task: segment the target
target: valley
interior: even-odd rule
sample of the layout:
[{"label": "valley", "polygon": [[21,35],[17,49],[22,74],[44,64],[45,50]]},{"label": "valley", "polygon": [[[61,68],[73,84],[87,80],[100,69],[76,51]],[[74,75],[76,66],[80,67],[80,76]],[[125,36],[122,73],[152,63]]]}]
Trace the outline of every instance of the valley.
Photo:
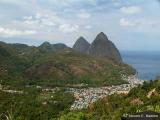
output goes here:
[{"label": "valley", "polygon": [[[159,104],[159,81],[152,83],[137,79],[137,71],[131,66],[123,62],[120,53],[116,47],[103,32],[102,32],[97,35],[95,39],[91,44],[86,41],[84,37],[80,37],[71,48],[62,43],[54,44],[47,42],[42,43],[40,46],[30,46],[22,44],[12,44],[0,42],[0,96],[1,100],[0,109],[0,118],[5,120],[10,116],[17,120],[23,120],[25,119],[30,120],[34,119],[45,120],[65,120],[69,118],[69,120],[81,120],[108,119],[109,115],[104,116],[108,118],[101,118],[99,107],[104,110],[106,114],[116,108],[115,106],[120,106],[119,101],[113,99],[125,99],[121,101],[124,105],[124,107],[133,102],[138,102],[138,105],[142,105],[140,108],[144,109],[143,104],[147,104],[146,99],[151,99],[154,92],[155,94],[155,104],[151,107],[159,107],[158,102]],[[127,109],[125,108],[123,112],[133,112],[140,107],[131,105],[134,109],[131,108]],[[143,87],[148,90],[152,88],[152,93],[148,93],[150,91],[144,93]],[[123,111],[114,110],[120,113],[116,113],[119,119]],[[90,117],[96,112],[94,111],[98,110],[94,118]],[[101,105],[105,103],[107,104],[107,108]],[[151,98],[147,98],[147,94],[149,94]],[[129,101],[125,101],[126,97]],[[107,99],[112,99],[111,102]],[[151,100],[148,104],[154,101]],[[139,92],[135,90],[141,90]],[[107,102],[102,100],[107,100]]]}]

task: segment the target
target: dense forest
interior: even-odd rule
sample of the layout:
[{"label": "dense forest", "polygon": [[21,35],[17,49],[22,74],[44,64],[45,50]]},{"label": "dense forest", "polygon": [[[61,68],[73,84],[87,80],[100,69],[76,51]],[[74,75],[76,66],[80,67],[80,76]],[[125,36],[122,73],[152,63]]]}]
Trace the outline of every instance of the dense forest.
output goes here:
[{"label": "dense forest", "polygon": [[68,111],[70,106],[74,99],[72,95],[64,92],[64,90],[60,90],[54,93],[50,91],[50,92],[43,91],[40,89],[39,89],[32,87],[33,88],[23,89],[23,94],[20,94],[8,93],[0,91],[0,96],[1,100],[0,105],[0,118],[3,120],[50,120],[51,118],[55,118],[59,117],[60,112],[64,111]]},{"label": "dense forest", "polygon": [[1,100],[0,105],[0,111],[1,119],[4,120],[120,120],[121,116],[125,113],[131,113],[145,111],[153,111],[160,112],[160,80],[154,80],[156,81],[144,82],[144,84],[132,89],[127,95],[125,94],[114,94],[106,97],[97,101],[93,104],[92,104],[86,109],[75,111],[70,111],[70,105],[73,103],[74,99],[73,95],[69,93],[66,93],[64,88],[59,88],[59,90],[51,91],[44,91],[43,92],[41,88],[32,87],[23,89],[23,93],[19,94],[8,93],[0,91],[0,96]]},{"label": "dense forest", "polygon": [[97,58],[89,55],[79,53],[68,47],[63,44],[51,44],[46,42],[41,45],[37,47],[33,46],[29,46],[22,44],[7,44],[3,42],[0,42],[0,78],[2,84],[9,85],[17,87],[25,86],[26,84],[30,85],[57,86],[64,86],[67,84],[78,84],[83,83],[88,84],[92,86],[111,85],[115,85],[119,84],[126,83],[121,76],[126,74],[126,76],[135,74],[135,70],[130,66],[124,63],[118,63],[111,60],[101,58]]},{"label": "dense forest", "polygon": [[73,103],[75,99],[73,93],[66,92],[67,86],[74,87],[76,85],[83,84],[82,88],[83,87],[95,87],[125,84],[128,82],[124,80],[122,76],[128,76],[133,75],[137,72],[132,67],[122,62],[117,62],[113,60],[101,58],[80,53],[70,48],[63,44],[51,44],[46,42],[41,45],[37,47],[33,46],[29,46],[22,44],[8,44],[0,41],[0,118],[3,120],[119,120],[121,116],[125,113],[131,113],[148,110],[160,111],[160,82],[159,80],[147,82],[144,82],[144,84],[132,89],[128,94],[113,94],[103,98],[91,104],[87,108],[80,110],[71,110],[70,108]]}]

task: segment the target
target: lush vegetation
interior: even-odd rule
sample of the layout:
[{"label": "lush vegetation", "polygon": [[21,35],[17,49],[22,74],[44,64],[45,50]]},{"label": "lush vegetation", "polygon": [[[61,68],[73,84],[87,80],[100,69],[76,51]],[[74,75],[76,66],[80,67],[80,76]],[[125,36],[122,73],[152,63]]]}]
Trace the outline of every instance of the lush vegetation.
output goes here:
[{"label": "lush vegetation", "polygon": [[73,101],[74,100],[73,95],[64,92],[64,90],[60,90],[54,93],[41,91],[41,89],[33,88],[25,88],[23,94],[18,94],[8,93],[0,91],[0,117],[2,120],[6,120],[8,116],[11,116],[12,119],[10,120],[49,120],[52,118],[56,118],[60,116],[60,112],[68,111]]},{"label": "lush vegetation", "polygon": [[[90,106],[86,109],[78,111],[70,111],[69,109],[74,100],[73,95],[65,92],[65,87],[79,84],[84,83],[90,86],[114,85],[126,83],[121,77],[121,75],[130,75],[135,74],[135,70],[131,67],[123,63],[119,63],[104,59],[97,58],[86,55],[81,54],[76,52],[62,44],[52,45],[48,43],[45,43],[38,47],[31,47],[26,45],[18,44],[7,44],[0,41],[0,83],[3,87],[3,90],[0,90],[0,118],[3,120],[119,120],[123,113],[132,113],[142,111],[151,110],[155,111],[160,112],[160,81],[158,80],[149,82],[145,82],[144,85],[134,88],[126,95],[115,94],[99,100]],[[3,91],[5,89],[9,89],[23,91],[23,93],[11,93]],[[58,85],[59,89],[54,91],[43,91],[43,88],[56,88]],[[37,87],[35,87],[39,84],[42,88]]]},{"label": "lush vegetation", "polygon": [[12,119],[10,120],[120,120],[120,117],[125,113],[132,113],[145,111],[149,110],[153,111],[160,112],[160,80],[155,80],[157,81],[146,82],[141,86],[134,88],[130,91],[128,95],[124,94],[114,94],[105,98],[99,100],[93,104],[91,105],[86,109],[78,111],[71,111],[69,110],[70,106],[73,102],[74,99],[72,94],[66,93],[63,88],[60,89],[55,91],[55,93],[47,91],[42,91],[41,89],[33,87],[20,89],[24,91],[23,94],[13,94],[0,91],[0,112],[1,118],[2,120],[6,120],[6,117],[11,117]]},{"label": "lush vegetation", "polygon": [[16,86],[20,86],[28,84],[31,85],[55,86],[64,86],[67,84],[76,84],[85,83],[93,86],[104,85],[114,85],[126,83],[126,82],[122,80],[121,76],[122,74],[126,75],[130,75],[135,73],[134,69],[128,65],[121,63],[117,63],[109,60],[91,57],[91,56],[81,54],[76,52],[62,44],[52,45],[48,43],[45,43],[38,47],[31,47],[26,45],[20,44],[7,44],[0,41],[0,79],[2,84]]},{"label": "lush vegetation", "polygon": [[56,120],[60,120],[102,120],[121,120],[121,116],[125,113],[131,113],[147,111],[151,111],[160,112],[160,80],[155,80],[157,81],[145,82],[143,86],[140,86],[136,88],[133,88],[128,95],[116,94],[109,96],[96,102],[87,109],[88,110],[74,111],[62,114],[60,118]]}]

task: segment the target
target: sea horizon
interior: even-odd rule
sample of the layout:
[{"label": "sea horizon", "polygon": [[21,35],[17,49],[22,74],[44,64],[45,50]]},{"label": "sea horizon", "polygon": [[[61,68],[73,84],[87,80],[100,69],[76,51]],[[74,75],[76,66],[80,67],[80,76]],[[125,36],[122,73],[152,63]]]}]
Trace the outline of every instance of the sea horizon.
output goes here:
[{"label": "sea horizon", "polygon": [[138,78],[142,80],[152,80],[156,79],[156,77],[160,75],[160,54],[157,53],[160,53],[159,51],[121,51],[121,55],[123,59],[124,62],[130,65],[136,69],[138,74]]}]

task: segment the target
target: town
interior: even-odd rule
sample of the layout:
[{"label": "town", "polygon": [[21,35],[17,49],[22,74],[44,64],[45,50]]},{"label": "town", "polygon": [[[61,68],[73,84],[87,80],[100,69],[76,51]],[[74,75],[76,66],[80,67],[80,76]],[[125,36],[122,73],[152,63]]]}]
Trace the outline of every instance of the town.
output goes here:
[{"label": "town", "polygon": [[[99,99],[103,98],[109,95],[111,95],[115,93],[120,94],[128,94],[129,91],[133,88],[141,84],[143,84],[144,81],[143,80],[139,80],[136,75],[134,75],[127,77],[122,75],[122,77],[126,82],[127,80],[128,84],[114,85],[110,86],[96,87],[87,87],[86,84],[82,84],[78,86],[80,87],[85,86],[85,88],[80,88],[74,87],[76,88],[70,87],[66,87],[66,89],[65,91],[73,94],[75,99],[74,103],[71,105],[70,110],[77,110],[81,109],[86,108],[91,104],[98,100]],[[59,91],[60,89],[59,87],[51,88],[43,88],[40,86],[34,86],[38,89],[41,89],[43,93],[50,92],[53,94],[56,92],[54,91]],[[23,94],[23,91],[20,91],[8,89],[0,84],[0,89],[1,91],[10,93],[15,94]],[[25,85],[27,86],[25,87],[35,87],[33,86]],[[52,98],[52,95],[51,96]]]},{"label": "town", "polygon": [[127,77],[123,76],[124,80],[128,81],[128,84],[124,84],[115,86],[110,86],[94,88],[92,87],[80,89],[76,88],[69,88],[68,92],[69,91],[72,92],[74,94],[75,100],[70,109],[73,110],[77,110],[81,109],[86,108],[91,104],[101,98],[103,98],[109,95],[111,95],[115,93],[120,94],[127,94],[130,90],[131,89],[134,87],[138,86],[139,84],[143,84],[143,80],[139,80],[137,77],[137,76],[134,75],[132,76]]}]

